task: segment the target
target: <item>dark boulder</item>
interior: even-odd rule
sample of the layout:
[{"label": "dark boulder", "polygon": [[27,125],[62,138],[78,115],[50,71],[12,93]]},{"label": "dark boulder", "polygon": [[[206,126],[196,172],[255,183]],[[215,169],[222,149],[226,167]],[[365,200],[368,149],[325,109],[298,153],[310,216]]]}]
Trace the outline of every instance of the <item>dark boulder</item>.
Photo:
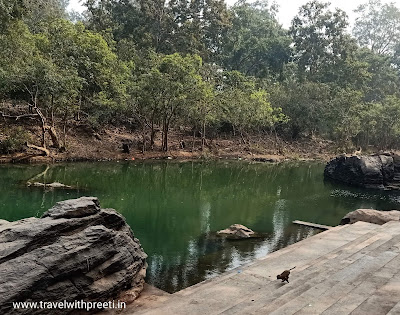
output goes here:
[{"label": "dark boulder", "polygon": [[325,178],[334,180],[355,186],[368,188],[389,189],[397,189],[398,182],[398,172],[400,169],[400,160],[398,156],[393,154],[379,154],[381,155],[359,156],[339,156],[332,160],[326,165],[324,173]]},{"label": "dark boulder", "polygon": [[12,222],[1,222],[0,227],[0,314],[14,313],[19,314],[66,314],[72,311],[63,309],[22,309],[14,310],[11,302],[38,301],[58,302],[63,301],[111,301],[126,290],[134,288],[138,295],[143,288],[146,269],[146,255],[141,246],[122,216],[113,209],[101,209],[97,198],[83,197],[78,199],[59,202],[40,218],[30,218]]}]

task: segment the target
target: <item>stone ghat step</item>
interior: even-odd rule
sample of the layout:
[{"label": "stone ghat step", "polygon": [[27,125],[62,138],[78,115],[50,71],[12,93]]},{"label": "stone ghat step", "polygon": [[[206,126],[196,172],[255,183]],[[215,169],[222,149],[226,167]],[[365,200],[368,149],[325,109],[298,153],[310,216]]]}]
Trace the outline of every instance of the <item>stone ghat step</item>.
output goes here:
[{"label": "stone ghat step", "polygon": [[[293,263],[298,263],[296,270],[300,270],[303,267],[300,265],[306,261],[311,265],[313,260],[322,256],[333,249],[339,248],[350,241],[356,239],[361,235],[365,234],[378,228],[379,226],[366,223],[358,223],[352,226],[342,226],[334,228],[337,231],[341,230],[340,237],[338,233],[331,233],[325,232],[276,252],[267,256],[264,260],[268,261],[267,266],[263,260],[257,262],[247,267],[241,267],[246,270],[240,275],[233,271],[220,277],[215,278],[207,283],[201,283],[195,288],[191,287],[175,294],[172,299],[163,305],[162,309],[153,311],[148,314],[170,313],[177,312],[180,314],[182,309],[188,310],[185,306],[191,302],[190,311],[194,314],[201,313],[205,308],[212,312],[217,314],[235,304],[233,299],[247,299],[248,292],[258,290],[262,288],[272,292],[281,287],[285,287],[276,281],[275,275],[281,272],[284,267],[282,262],[288,262],[291,258]],[[267,270],[268,275],[258,275],[253,269],[250,273],[247,269],[256,268],[261,265],[263,271]],[[304,251],[304,246],[303,242],[307,242],[312,251],[308,250]],[[208,301],[206,307],[198,301]],[[277,270],[271,272],[268,270],[271,266]],[[180,295],[186,297],[179,300],[177,299]],[[196,309],[198,304],[201,309]],[[230,296],[226,296],[230,291]]]},{"label": "stone ghat step", "polygon": [[[311,276],[310,281],[302,277],[293,282],[293,287],[284,286],[284,290],[279,289],[269,297],[261,296],[252,298],[254,302],[237,304],[236,309],[230,309],[228,313],[233,314],[240,313],[249,314],[348,314],[367,298],[370,291],[376,286],[384,284],[398,270],[388,265],[398,263],[398,253],[386,250],[391,247],[393,242],[399,242],[399,223],[396,227],[386,234],[376,231],[379,233],[370,233],[333,253],[324,257],[325,262],[320,261],[304,271],[306,277]],[[363,314],[380,314],[376,312],[370,313],[366,312]],[[382,273],[378,278],[375,273]],[[345,298],[344,303],[338,300]],[[254,303],[258,297],[258,303]]]},{"label": "stone ghat step", "polygon": [[[276,280],[276,274],[281,273],[284,269],[288,269],[296,266],[296,272],[300,269],[302,265],[315,259],[341,246],[345,245],[352,240],[356,239],[360,236],[379,227],[373,224],[363,222],[359,222],[351,228],[347,225],[343,226],[339,226],[304,240],[291,245],[285,248],[272,253],[261,259],[257,260],[250,264],[237,268],[222,275],[175,293],[176,296],[188,296],[195,293],[199,290],[204,290],[210,286],[214,286],[218,282],[222,282],[232,277],[238,277],[238,271],[246,275],[251,268],[253,276],[267,280]],[[304,250],[305,243],[311,250]],[[340,234],[336,233],[329,233],[332,231],[341,231]],[[261,272],[257,273],[257,268],[261,268]],[[268,261],[266,266],[266,259]]]},{"label": "stone ghat step", "polygon": [[[208,301],[207,310],[213,314],[218,314],[225,311],[227,313],[234,314],[238,313],[245,314],[249,313],[253,309],[256,311],[266,305],[275,302],[272,309],[275,309],[279,304],[284,303],[293,298],[301,294],[302,290],[308,290],[311,286],[308,282],[317,280],[326,274],[320,272],[320,270],[307,269],[308,266],[312,266],[316,263],[320,262],[321,258],[311,261],[305,266],[299,266],[302,268],[307,268],[302,271],[293,272],[294,280],[290,282],[290,285],[284,285],[280,282],[276,280],[275,275],[283,270],[281,266],[278,272],[272,274],[274,275],[264,279],[261,284],[259,283],[257,288],[254,284],[250,294],[245,290],[235,292],[236,296],[230,296],[231,300],[230,304],[234,306],[229,307],[228,303],[224,304],[225,301],[221,301],[221,299],[216,299],[208,294]],[[256,269],[251,267],[246,271],[247,277],[244,275],[243,279],[249,278],[249,274],[253,276],[262,272],[268,273],[267,265],[263,265],[261,269],[258,266]],[[226,286],[234,287],[241,284],[239,279],[235,279],[234,283],[227,283]],[[270,311],[264,310],[260,313],[265,314]],[[195,296],[199,301],[203,297]],[[301,273],[301,277],[296,276],[296,273]],[[218,290],[218,285],[212,289]],[[244,289],[249,289],[248,284]],[[329,261],[335,266],[331,259]],[[225,291],[223,286],[221,292]],[[231,301],[237,299],[236,303]],[[284,260],[284,257],[279,258]]]},{"label": "stone ghat step", "polygon": [[[158,308],[143,313],[146,314],[202,314],[206,313],[219,314],[224,312],[232,314],[239,313],[245,314],[260,310],[267,305],[272,305],[272,310],[262,310],[263,315],[286,304],[300,295],[308,291],[305,297],[315,290],[315,286],[322,285],[332,274],[337,273],[338,280],[331,280],[337,285],[341,282],[340,271],[364,257],[367,253],[380,247],[392,238],[390,230],[387,225],[388,232],[382,233],[382,226],[361,222],[352,225],[336,227],[266,256],[264,259],[242,268],[243,272],[239,273],[236,269],[221,276],[199,284],[176,293]],[[284,269],[297,266],[292,272],[290,284],[283,284],[276,280],[276,275]],[[392,233],[400,233],[396,225]],[[301,309],[301,300],[297,308]],[[340,291],[336,285],[336,291]]]},{"label": "stone ghat step", "polygon": [[[268,302],[262,307],[257,309],[257,312],[268,314],[320,314],[325,311],[329,314],[348,314],[357,307],[357,302],[362,303],[364,299],[368,298],[368,292],[377,286],[382,285],[398,272],[396,268],[389,269],[386,264],[398,262],[398,250],[389,250],[393,245],[400,242],[399,223],[396,228],[370,235],[369,239],[355,242],[337,252],[338,256],[334,258],[330,257],[322,264],[316,264],[307,271],[315,270],[315,277],[308,282],[299,284],[300,288],[292,290],[276,299],[262,302]],[[341,299],[345,299],[345,302],[337,302]],[[375,277],[376,273],[380,276]],[[250,314],[253,312],[245,312]]]}]

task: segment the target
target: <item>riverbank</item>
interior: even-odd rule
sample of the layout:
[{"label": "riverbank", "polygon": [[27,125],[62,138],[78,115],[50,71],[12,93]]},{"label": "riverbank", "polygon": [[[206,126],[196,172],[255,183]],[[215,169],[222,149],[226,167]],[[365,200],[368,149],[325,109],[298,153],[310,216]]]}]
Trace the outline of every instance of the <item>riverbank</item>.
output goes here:
[{"label": "riverbank", "polygon": [[[61,152],[54,148],[49,148],[50,156],[39,156],[40,152],[31,149],[21,152],[5,155],[0,155],[0,163],[47,163],[67,161],[100,161],[123,160],[172,159],[184,160],[203,159],[228,159],[251,160],[265,162],[277,162],[285,160],[328,160],[337,154],[337,149],[333,142],[319,139],[306,139],[290,142],[267,135],[263,136],[253,136],[245,138],[229,136],[207,139],[206,144],[202,150],[200,137],[193,138],[188,131],[171,130],[169,140],[169,148],[168,152],[161,151],[161,132],[156,133],[153,151],[148,148],[143,154],[143,137],[138,131],[131,131],[126,128],[109,127],[98,131],[82,126],[76,126],[67,132],[66,141],[66,152]],[[23,125],[24,130],[29,134],[30,142],[36,144],[40,143],[40,129],[34,125]],[[123,143],[129,147],[129,153],[123,151]],[[6,130],[6,126],[0,124],[0,129]]]}]

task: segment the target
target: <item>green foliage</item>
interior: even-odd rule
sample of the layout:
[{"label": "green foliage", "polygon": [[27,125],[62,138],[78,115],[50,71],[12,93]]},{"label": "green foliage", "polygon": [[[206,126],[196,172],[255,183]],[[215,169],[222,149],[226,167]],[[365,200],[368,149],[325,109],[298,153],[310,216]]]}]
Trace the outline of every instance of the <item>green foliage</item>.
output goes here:
[{"label": "green foliage", "polygon": [[276,20],[274,8],[270,8],[267,2],[260,2],[250,3],[246,1],[239,1],[232,7],[232,27],[227,31],[222,49],[222,63],[227,69],[240,71],[245,74],[260,77],[277,76],[281,75],[283,69],[283,65],[288,62],[291,52],[289,47],[290,43],[290,39]]},{"label": "green foliage", "polygon": [[362,46],[370,48],[372,52],[379,54],[392,54],[400,40],[400,10],[392,3],[384,4],[379,0],[369,0],[368,3],[359,6],[356,11],[360,15],[357,19],[353,30],[353,34],[360,44]]},{"label": "green foliage", "polygon": [[189,55],[185,57],[176,53],[174,54],[161,57],[155,57],[153,61],[153,65],[149,72],[142,75],[139,82],[139,106],[138,111],[144,119],[149,120],[153,125],[157,116],[163,128],[163,150],[168,151],[168,132],[170,125],[178,116],[182,114],[185,108],[196,101],[195,99],[202,84],[202,79],[199,73],[202,63],[201,57]]},{"label": "green foliage", "polygon": [[223,117],[225,121],[230,123],[242,134],[247,131],[254,131],[274,126],[277,122],[282,122],[286,120],[286,116],[282,115],[280,107],[273,108],[269,100],[269,96],[266,90],[257,87],[254,80],[250,79],[237,71],[225,72],[225,77],[223,91],[221,95],[221,100],[223,112]]},{"label": "green foliage", "polygon": [[290,118],[289,124],[287,125],[289,137],[295,139],[302,136],[308,136],[323,133],[326,131],[326,126],[325,117],[330,99],[330,87],[326,83],[307,82],[289,82],[284,84],[276,85],[271,91],[272,102],[277,106],[281,107],[284,114]]},{"label": "green foliage", "polygon": [[382,149],[390,147],[394,147],[398,145],[398,138],[400,135],[400,98],[393,96],[387,96],[382,102],[376,103],[368,103],[366,110],[362,112],[362,133],[359,135],[360,141],[367,145],[373,143]]},{"label": "green foliage", "polygon": [[25,11],[25,8],[22,0],[0,0],[0,31],[5,31],[8,27],[11,22],[22,17]]},{"label": "green foliage", "polygon": [[332,10],[328,4],[313,0],[301,7],[289,30],[283,29],[276,17],[277,8],[266,0],[255,2],[241,0],[229,9],[223,0],[85,0],[87,12],[82,22],[73,23],[67,20],[66,1],[0,0],[0,100],[13,100],[34,105],[45,115],[44,124],[51,118],[52,124],[62,122],[64,129],[72,119],[81,120],[98,130],[106,124],[125,125],[141,130],[144,151],[148,142],[154,148],[156,129],[162,129],[162,150],[168,150],[168,137],[171,127],[201,135],[203,150],[208,136],[228,129],[244,138],[249,134],[273,131],[284,137],[293,138],[318,136],[336,141],[342,147],[358,145],[400,146],[398,118],[400,92],[400,51],[399,10],[393,5],[382,4],[377,0],[371,1],[357,9],[360,15],[353,32],[355,39],[347,33],[348,22],[346,14],[338,9]]},{"label": "green foliage", "polygon": [[21,127],[18,127],[14,128],[5,129],[4,134],[6,135],[4,139],[0,139],[0,153],[5,154],[9,154],[11,153],[23,151],[24,148],[24,144],[29,140],[29,136],[27,132],[22,129]]},{"label": "green foliage", "polygon": [[297,16],[293,19],[290,34],[293,38],[295,53],[295,57],[298,63],[300,79],[306,79],[317,82],[338,82],[338,78],[334,76],[337,68],[346,65],[346,60],[356,48],[349,36],[345,33],[348,25],[347,16],[344,11],[337,9],[333,12],[329,10],[329,4],[313,0],[301,7]]},{"label": "green foliage", "polygon": [[358,52],[358,59],[366,65],[368,74],[361,87],[364,92],[364,97],[367,102],[381,102],[386,96],[396,94],[399,89],[399,78],[397,70],[393,67],[390,56],[379,55],[374,53],[368,49],[363,49]]}]

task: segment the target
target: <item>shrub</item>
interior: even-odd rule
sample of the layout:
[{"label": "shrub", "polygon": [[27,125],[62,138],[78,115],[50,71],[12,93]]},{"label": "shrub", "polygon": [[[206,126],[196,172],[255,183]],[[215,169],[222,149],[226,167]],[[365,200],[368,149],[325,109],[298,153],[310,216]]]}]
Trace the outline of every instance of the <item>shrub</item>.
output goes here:
[{"label": "shrub", "polygon": [[20,152],[24,150],[24,144],[28,141],[29,137],[28,133],[21,128],[22,127],[16,127],[18,128],[9,129],[5,131],[5,135],[6,135],[5,139],[1,140],[0,141],[0,153],[4,154],[8,154],[16,152]]}]

